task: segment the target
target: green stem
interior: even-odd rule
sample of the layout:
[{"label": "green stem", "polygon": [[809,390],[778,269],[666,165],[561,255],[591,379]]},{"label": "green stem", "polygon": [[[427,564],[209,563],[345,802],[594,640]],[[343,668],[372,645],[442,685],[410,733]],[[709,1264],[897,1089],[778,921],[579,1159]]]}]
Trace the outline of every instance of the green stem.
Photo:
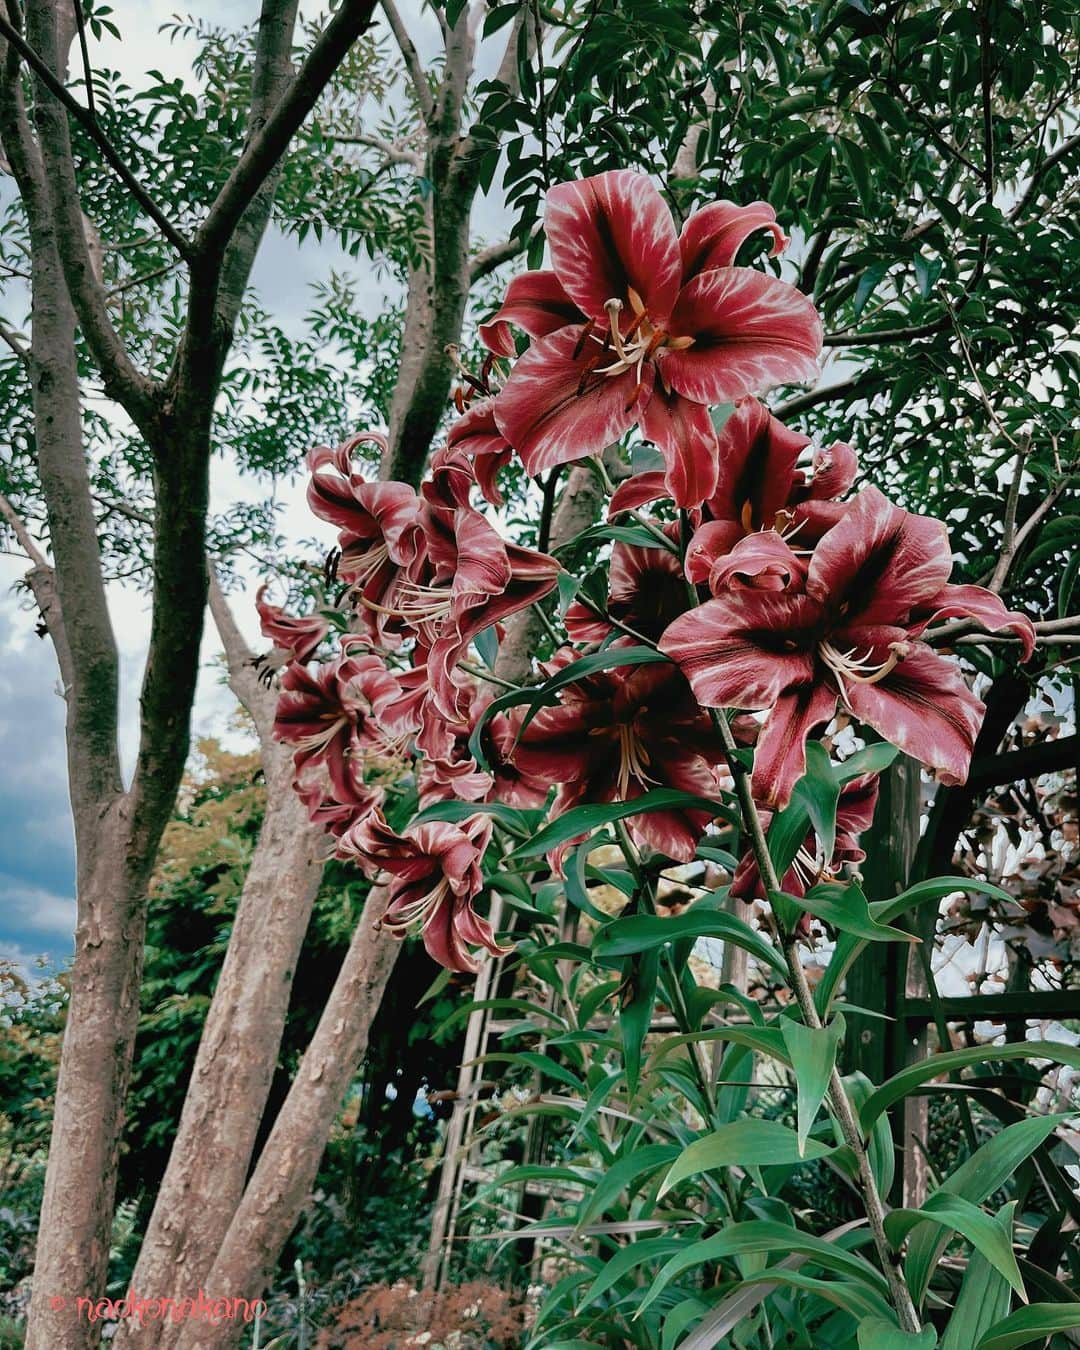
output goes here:
[{"label": "green stem", "polygon": [[[904,1330],[914,1333],[921,1331],[921,1323],[901,1267],[899,1255],[888,1240],[884,1227],[886,1211],[873,1174],[858,1122],[838,1072],[834,1067],[830,1078],[829,1101],[845,1142],[856,1157],[868,1221],[883,1272],[889,1285],[893,1303]],[[751,788],[749,772],[738,758],[734,736],[723,714],[711,708],[710,714],[734,780],[744,825],[767,895],[781,891]],[[780,941],[791,985],[806,1025],[821,1030],[822,1024],[805,971],[799,958],[797,936],[785,933]]]}]

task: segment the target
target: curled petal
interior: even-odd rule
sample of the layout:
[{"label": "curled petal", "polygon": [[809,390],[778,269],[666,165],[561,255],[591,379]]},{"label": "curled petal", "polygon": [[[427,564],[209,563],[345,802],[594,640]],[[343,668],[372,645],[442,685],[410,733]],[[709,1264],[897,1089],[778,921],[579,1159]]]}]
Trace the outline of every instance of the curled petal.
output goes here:
[{"label": "curled petal", "polygon": [[808,382],[817,378],[822,339],[821,323],[813,304],[792,285],[749,268],[723,268],[699,274],[683,287],[670,320],[670,332],[677,337],[693,337],[693,344],[681,350],[668,346],[659,352],[663,377],[669,386],[698,403],[732,402],[782,383]]},{"label": "curled petal", "polygon": [[496,399],[494,413],[499,430],[519,454],[529,475],[536,476],[555,466],[598,453],[621,436],[634,423],[652,388],[653,368],[645,366],[640,385],[632,370],[610,378],[596,373],[596,358],[582,328],[566,328],[535,343],[517,362],[506,384]]},{"label": "curled petal", "polygon": [[323,614],[315,614],[298,618],[287,614],[282,608],[271,604],[264,598],[269,587],[262,585],[256,594],[256,608],[259,615],[262,634],[299,664],[303,665],[308,661],[330,630],[330,623]]},{"label": "curled petal", "polygon": [[713,566],[725,556],[744,535],[743,527],[735,521],[727,518],[709,521],[699,527],[692,537],[686,553],[686,575],[688,580],[695,585],[708,582]]},{"label": "curled petal", "polygon": [[590,318],[604,318],[606,302],[614,298],[629,307],[629,291],[634,290],[655,322],[667,320],[678,293],[682,268],[677,235],[669,209],[648,176],[628,170],[617,170],[553,187],[547,197],[545,232],[554,270],[572,301]]},{"label": "curled petal", "polygon": [[667,494],[665,482],[665,473],[658,470],[636,474],[619,484],[613,493],[609,504],[608,519],[612,519],[622,512],[632,510],[664,498]]},{"label": "curled petal", "polygon": [[754,397],[739,402],[720,430],[718,437],[719,472],[716,492],[708,503],[709,511],[716,519],[740,522],[743,532],[773,527],[780,512],[787,507],[800,482],[797,461],[810,439],[788,428],[776,418]]},{"label": "curled petal", "polygon": [[946,584],[953,564],[945,525],[936,519],[913,514],[892,505],[877,488],[868,487],[858,494],[836,525],[823,536],[810,561],[806,592],[846,616],[846,623],[857,617],[860,624],[902,623],[910,611],[930,601]]},{"label": "curled petal", "polygon": [[852,446],[838,442],[814,455],[812,476],[808,492],[809,497],[821,500],[831,500],[842,496],[849,491],[854,482],[858,466],[857,455]]},{"label": "curled petal", "polygon": [[586,317],[566,293],[554,272],[545,270],[526,272],[514,277],[510,282],[503,302],[499,309],[479,330],[481,341],[497,355],[513,359],[517,353],[510,329],[512,324],[534,339],[542,338],[564,326],[584,323]]},{"label": "curled petal", "polygon": [[758,590],[783,591],[801,587],[806,574],[806,564],[791,549],[782,537],[773,530],[756,532],[741,539],[727,555],[716,560],[709,573],[709,586],[717,597],[724,591],[741,588]]},{"label": "curled petal", "polygon": [[453,424],[447,436],[447,449],[459,449],[471,457],[474,465],[476,481],[484,498],[493,505],[499,506],[504,503],[495,478],[498,471],[511,461],[512,449],[495,423],[493,400],[489,399],[475,405]]},{"label": "curled petal", "polygon": [[640,423],[642,434],[657,445],[664,457],[666,465],[665,491],[680,508],[697,507],[715,492],[718,470],[717,436],[707,407],[654,384],[653,394],[641,411]]},{"label": "curled petal", "polygon": [[758,229],[771,231],[773,241],[769,256],[777,256],[790,241],[777,224],[774,208],[760,200],[743,207],[725,199],[710,204],[693,213],[686,222],[679,239],[684,283],[704,271],[732,266],[743,242]]},{"label": "curled petal", "polygon": [[996,594],[980,586],[948,584],[919,611],[913,635],[921,635],[929,625],[938,619],[964,617],[973,619],[990,632],[1005,630],[1014,632],[1020,638],[1024,661],[1029,660],[1034,651],[1035,631],[1030,619],[1022,613],[1008,610]]}]

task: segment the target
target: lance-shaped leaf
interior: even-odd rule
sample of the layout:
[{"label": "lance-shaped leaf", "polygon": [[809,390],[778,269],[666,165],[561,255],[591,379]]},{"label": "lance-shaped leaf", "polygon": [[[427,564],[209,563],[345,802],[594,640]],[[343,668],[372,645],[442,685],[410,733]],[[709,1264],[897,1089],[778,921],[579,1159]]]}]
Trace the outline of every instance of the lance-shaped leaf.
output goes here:
[{"label": "lance-shaped leaf", "polygon": [[1058,1042],[1028,1041],[999,1046],[975,1046],[936,1055],[907,1067],[876,1090],[862,1107],[860,1118],[864,1131],[868,1131],[879,1115],[925,1082],[974,1064],[1022,1058],[1042,1058],[1080,1069],[1080,1048]]},{"label": "lance-shaped leaf", "polygon": [[888,1287],[883,1277],[869,1262],[839,1246],[785,1224],[764,1220],[751,1220],[728,1226],[718,1234],[686,1246],[661,1268],[639,1310],[643,1311],[660,1296],[666,1286],[686,1270],[705,1264],[735,1257],[776,1252],[805,1254],[813,1264],[855,1280],[875,1297],[887,1296]]},{"label": "lance-shaped leaf", "polygon": [[624,1191],[671,1162],[681,1152],[678,1144],[651,1144],[635,1149],[614,1162],[601,1178],[593,1192],[582,1200],[575,1227],[579,1230],[603,1215],[618,1199]]},{"label": "lance-shaped leaf", "polygon": [[903,931],[879,923],[874,919],[862,888],[853,882],[824,882],[814,886],[803,896],[784,895],[788,901],[839,930],[866,941],[887,941],[916,942],[917,938]]},{"label": "lance-shaped leaf", "polygon": [[671,918],[645,914],[631,915],[611,921],[598,931],[593,942],[593,956],[599,962],[606,963],[629,954],[661,947],[668,943],[703,937],[719,938],[750,953],[762,964],[782,975],[786,974],[786,968],[780,955],[764,938],[743,921],[728,913],[695,906],[682,914]]},{"label": "lance-shaped leaf", "polygon": [[732,818],[732,812],[726,804],[670,788],[657,788],[644,793],[631,801],[589,804],[571,809],[538,831],[532,839],[521,845],[510,855],[513,859],[536,856],[545,853],[567,840],[589,833],[603,825],[653,811],[677,809],[707,810],[715,817]]},{"label": "lance-shaped leaf", "polygon": [[631,1094],[636,1093],[640,1077],[642,1047],[652,1019],[660,961],[660,951],[655,949],[641,955],[628,957],[623,967],[623,976],[619,994],[619,1024],[628,1089]]},{"label": "lance-shaped leaf", "polygon": [[1043,1341],[1056,1332],[1063,1332],[1080,1327],[1080,1302],[1073,1304],[1039,1303],[1020,1309],[990,1327],[977,1344],[976,1350],[1016,1350],[1020,1347]]},{"label": "lance-shaped leaf", "polygon": [[960,1196],[939,1189],[918,1209],[895,1209],[888,1215],[885,1225],[886,1232],[895,1247],[899,1247],[906,1236],[914,1227],[928,1219],[946,1230],[958,1232],[1002,1275],[1023,1301],[1027,1299],[1022,1278],[1012,1248],[1010,1236],[999,1223],[976,1205]]},{"label": "lance-shaped leaf", "polygon": [[668,1173],[659,1193],[660,1198],[679,1182],[702,1172],[726,1167],[775,1166],[792,1165],[830,1155],[835,1149],[814,1139],[806,1140],[805,1149],[800,1150],[798,1137],[794,1131],[778,1122],[754,1118],[746,1118],[728,1124],[696,1141],[685,1149]]},{"label": "lance-shaped leaf", "polygon": [[839,1014],[827,1027],[813,1028],[787,1018],[781,1019],[780,1027],[791,1061],[797,1087],[797,1135],[799,1156],[804,1156],[808,1136],[827,1093],[831,1076],[844,1030],[844,1019]]},{"label": "lance-shaped leaf", "polygon": [[[941,1350],[967,1350],[978,1343],[982,1335],[993,1325],[1008,1315],[1011,1302],[1009,1283],[976,1249],[969,1260],[954,1307],[941,1341]],[[1004,1205],[995,1218],[1007,1237],[1011,1233],[1013,1216],[1017,1202],[1013,1201]]]},{"label": "lance-shaped leaf", "polygon": [[937,1336],[933,1327],[925,1327],[917,1333],[907,1332],[897,1327],[895,1323],[872,1317],[859,1323],[858,1330],[858,1350],[932,1350],[937,1344]]}]

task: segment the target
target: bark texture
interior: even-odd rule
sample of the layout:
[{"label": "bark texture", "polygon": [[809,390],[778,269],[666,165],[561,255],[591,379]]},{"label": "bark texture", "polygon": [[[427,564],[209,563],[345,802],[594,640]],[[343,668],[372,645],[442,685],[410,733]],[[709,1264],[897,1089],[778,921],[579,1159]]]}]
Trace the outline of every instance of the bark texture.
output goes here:
[{"label": "bark texture", "polygon": [[[401,946],[375,930],[385,904],[385,892],[378,886],[371,891],[324,1012],[204,1284],[208,1298],[235,1296],[254,1298],[267,1286],[283,1247],[309,1197],[325,1143],[367,1045],[368,1033]],[[210,1350],[240,1344],[244,1325],[225,1321],[215,1328],[194,1321],[183,1324],[177,1344],[181,1350]]]}]

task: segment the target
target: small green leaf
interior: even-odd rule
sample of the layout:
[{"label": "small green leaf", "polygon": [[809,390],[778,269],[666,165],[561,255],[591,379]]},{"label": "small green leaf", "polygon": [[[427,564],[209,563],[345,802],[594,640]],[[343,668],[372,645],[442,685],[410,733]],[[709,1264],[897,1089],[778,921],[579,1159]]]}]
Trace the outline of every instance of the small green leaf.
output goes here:
[{"label": "small green leaf", "polygon": [[685,809],[710,811],[714,817],[730,818],[732,812],[725,804],[669,788],[656,788],[628,802],[589,804],[569,810],[544,827],[528,841],[520,845],[509,857],[516,859],[540,855],[569,839],[588,834],[599,827],[626,818],[658,810]]},{"label": "small green leaf", "polygon": [[879,1115],[927,1081],[974,1064],[1022,1058],[1043,1058],[1080,1069],[1080,1048],[1059,1042],[1027,1041],[999,1046],[975,1046],[934,1055],[908,1067],[888,1080],[871,1095],[859,1114],[864,1131],[869,1130]]},{"label": "small green leaf", "polygon": [[896,1248],[913,1228],[928,1219],[937,1225],[960,1234],[1004,1277],[1021,1299],[1027,1301],[1024,1285],[1013,1251],[1009,1234],[1004,1231],[999,1223],[976,1205],[960,1196],[940,1190],[931,1195],[919,1209],[895,1209],[888,1215],[885,1225],[886,1233]]},{"label": "small green leaf", "polygon": [[684,913],[670,918],[644,914],[631,915],[613,920],[597,932],[592,947],[594,959],[605,963],[627,955],[660,947],[670,942],[707,937],[719,938],[752,954],[759,962],[782,974],[787,970],[779,953],[762,937],[741,920],[726,912],[694,906]]},{"label": "small green leaf", "polygon": [[1018,1310],[990,1327],[977,1344],[976,1350],[1015,1350],[1036,1341],[1042,1341],[1057,1332],[1063,1332],[1080,1327],[1080,1303],[1074,1305],[1047,1303],[1037,1303]]},{"label": "small green leaf", "polygon": [[925,1327],[917,1333],[903,1331],[894,1324],[877,1318],[863,1320],[858,1327],[858,1350],[932,1350],[937,1344],[937,1336],[933,1327]]},{"label": "small green leaf", "polygon": [[876,922],[861,887],[853,882],[825,882],[814,886],[802,897],[792,895],[788,897],[792,903],[837,929],[867,941],[883,942],[914,942],[918,940],[914,935]]},{"label": "small green leaf", "polygon": [[843,1016],[838,1016],[827,1027],[812,1028],[788,1018],[781,1019],[780,1027],[791,1061],[797,1088],[797,1134],[799,1154],[803,1156],[809,1134],[828,1090],[844,1028]]},{"label": "small green leaf", "polygon": [[637,1148],[615,1161],[601,1178],[592,1194],[585,1197],[581,1203],[575,1226],[579,1230],[600,1217],[615,1203],[626,1189],[673,1161],[680,1151],[678,1144],[653,1144]]},{"label": "small green leaf", "polygon": [[734,1166],[777,1166],[792,1165],[830,1155],[836,1149],[813,1139],[806,1140],[805,1150],[800,1150],[799,1138],[794,1131],[778,1122],[754,1118],[746,1118],[728,1124],[696,1141],[685,1149],[668,1173],[659,1193],[660,1198],[679,1182],[702,1172]]},{"label": "small green leaf", "polygon": [[[1008,1315],[1011,1299],[1008,1281],[975,1249],[968,1262],[957,1299],[941,1340],[941,1350],[969,1350],[992,1325]],[[1016,1202],[1012,1201],[1001,1208],[995,1221],[1002,1225],[1006,1237],[1010,1236]]]}]

